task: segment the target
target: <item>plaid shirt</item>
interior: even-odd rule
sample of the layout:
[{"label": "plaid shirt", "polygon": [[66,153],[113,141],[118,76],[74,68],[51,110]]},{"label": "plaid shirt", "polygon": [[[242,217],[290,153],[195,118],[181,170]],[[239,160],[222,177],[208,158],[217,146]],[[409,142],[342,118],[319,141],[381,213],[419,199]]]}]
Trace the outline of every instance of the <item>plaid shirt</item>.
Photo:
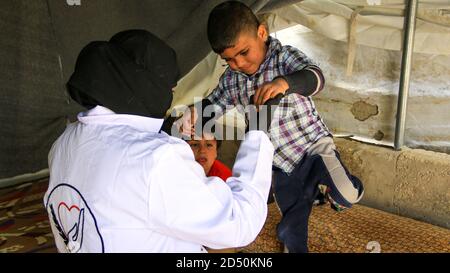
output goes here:
[{"label": "plaid shirt", "polygon": [[[305,154],[308,148],[315,142],[322,137],[330,135],[328,129],[320,117],[311,98],[292,93],[282,98],[277,109],[274,113],[269,132],[270,138],[275,148],[273,165],[290,174]],[[224,112],[228,105],[241,105],[245,107],[251,103],[250,98],[260,86],[267,82],[271,82],[276,76],[288,75],[294,72],[314,65],[310,59],[303,53],[297,49],[290,46],[282,46],[278,40],[269,36],[269,43],[267,53],[263,62],[256,73],[250,76],[243,73],[232,70],[228,67],[221,77],[218,85],[207,98],[214,104],[220,106]]]}]

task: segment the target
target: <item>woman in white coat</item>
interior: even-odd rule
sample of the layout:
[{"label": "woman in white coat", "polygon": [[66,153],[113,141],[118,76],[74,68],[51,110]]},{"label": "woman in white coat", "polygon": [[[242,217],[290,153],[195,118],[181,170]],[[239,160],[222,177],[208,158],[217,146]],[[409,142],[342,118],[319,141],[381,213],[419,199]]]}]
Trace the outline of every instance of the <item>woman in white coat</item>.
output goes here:
[{"label": "woman in white coat", "polygon": [[202,168],[196,161],[188,144],[161,131],[164,116],[172,101],[172,90],[178,78],[175,52],[155,35],[143,30],[131,30],[116,34],[109,42],[92,42],[84,48],[78,57],[74,72],[67,85],[72,98],[88,110],[78,115],[78,121],[68,125],[65,131],[55,142],[49,154],[50,183],[44,199],[58,251],[63,252],[207,252],[203,246],[211,248],[223,248],[244,246],[252,242],[260,231],[266,219],[267,209],[266,203],[271,182],[271,171],[273,147],[267,136],[258,130],[248,132],[240,148],[233,170],[233,176],[224,183],[218,183],[218,177],[206,177]]}]

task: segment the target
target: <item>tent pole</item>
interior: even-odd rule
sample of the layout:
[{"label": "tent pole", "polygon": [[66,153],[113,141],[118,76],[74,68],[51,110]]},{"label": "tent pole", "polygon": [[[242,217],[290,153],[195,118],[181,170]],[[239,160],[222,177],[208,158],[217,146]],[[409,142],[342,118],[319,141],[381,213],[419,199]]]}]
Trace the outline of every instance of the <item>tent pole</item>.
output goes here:
[{"label": "tent pole", "polygon": [[395,137],[394,146],[395,150],[400,150],[404,143],[405,128],[409,87],[413,52],[416,17],[418,2],[418,0],[405,0],[407,6],[405,12],[404,37],[402,51],[402,58],[400,79],[398,100],[396,120]]}]

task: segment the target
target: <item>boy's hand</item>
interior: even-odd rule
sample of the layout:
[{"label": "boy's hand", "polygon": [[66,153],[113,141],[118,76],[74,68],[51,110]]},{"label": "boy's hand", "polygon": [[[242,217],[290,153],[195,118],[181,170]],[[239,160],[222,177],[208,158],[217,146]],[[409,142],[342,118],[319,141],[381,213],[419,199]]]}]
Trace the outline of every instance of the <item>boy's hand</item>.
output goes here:
[{"label": "boy's hand", "polygon": [[286,90],[290,88],[289,87],[288,83],[282,78],[277,78],[272,81],[272,82],[264,84],[256,90],[254,97],[254,103],[256,107],[256,109],[259,109],[259,106],[264,104],[268,99],[274,98],[279,94],[285,95]]},{"label": "boy's hand", "polygon": [[198,116],[197,111],[195,107],[191,106],[183,113],[182,117],[178,120],[178,124],[179,132],[183,135],[189,137],[191,137],[195,132],[194,126],[198,118]]}]

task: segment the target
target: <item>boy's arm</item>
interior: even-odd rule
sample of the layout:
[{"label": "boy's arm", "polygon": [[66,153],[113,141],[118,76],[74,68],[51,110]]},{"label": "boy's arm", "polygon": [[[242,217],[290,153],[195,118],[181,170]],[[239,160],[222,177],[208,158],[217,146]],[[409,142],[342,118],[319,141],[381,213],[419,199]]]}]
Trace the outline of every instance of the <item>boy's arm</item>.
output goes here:
[{"label": "boy's arm", "polygon": [[[233,100],[228,90],[229,88],[228,84],[226,83],[228,82],[230,77],[229,74],[229,69],[227,69],[222,75],[219,80],[218,84],[213,90],[204,100],[208,100],[211,104],[209,105],[216,105],[220,107],[223,113],[226,111],[228,105],[234,105]],[[202,102],[203,106],[208,103],[206,102]]]},{"label": "boy's arm", "polygon": [[302,96],[313,96],[320,92],[323,89],[325,81],[323,74],[320,68],[316,65],[302,52],[292,47],[286,46],[280,53],[281,68],[283,73],[279,76],[274,78],[271,82],[266,83],[256,90],[254,101],[255,105],[260,105],[265,104],[267,100],[272,99],[279,95],[286,95],[296,93]]},{"label": "boy's arm", "polygon": [[322,71],[316,64],[301,51],[291,46],[285,46],[281,53],[282,67],[284,74],[280,77],[286,81],[289,87],[287,94],[296,93],[305,96],[313,96],[320,92],[323,89],[325,81]]},{"label": "boy's arm", "polygon": [[276,77],[275,79],[279,78],[284,79],[289,86],[285,94],[289,94],[296,93],[303,96],[313,96],[320,92],[323,88],[325,82],[323,74],[321,70],[318,66],[313,65],[309,65],[300,70],[295,71],[290,74],[282,76]]},{"label": "boy's arm", "polygon": [[229,77],[229,70],[226,70],[222,75],[219,80],[218,84],[213,90],[210,94],[201,101],[190,107],[190,109],[195,108],[199,118],[192,123],[200,123],[204,124],[212,119],[217,119],[222,116],[230,105],[234,105],[232,98],[228,90],[227,82]]}]

